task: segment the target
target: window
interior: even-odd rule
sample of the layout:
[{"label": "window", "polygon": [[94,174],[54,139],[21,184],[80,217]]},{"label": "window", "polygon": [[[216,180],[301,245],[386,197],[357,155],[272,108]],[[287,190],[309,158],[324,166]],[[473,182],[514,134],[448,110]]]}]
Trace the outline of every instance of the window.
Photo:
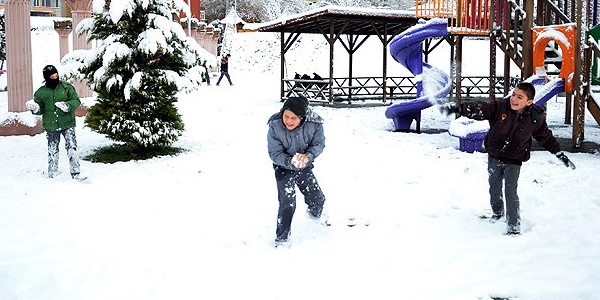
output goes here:
[{"label": "window", "polygon": [[[59,0],[34,0],[32,1],[34,7],[59,7]],[[0,0],[2,1],[4,0]]]},{"label": "window", "polygon": [[42,6],[49,7],[59,7],[59,0],[42,0]]}]

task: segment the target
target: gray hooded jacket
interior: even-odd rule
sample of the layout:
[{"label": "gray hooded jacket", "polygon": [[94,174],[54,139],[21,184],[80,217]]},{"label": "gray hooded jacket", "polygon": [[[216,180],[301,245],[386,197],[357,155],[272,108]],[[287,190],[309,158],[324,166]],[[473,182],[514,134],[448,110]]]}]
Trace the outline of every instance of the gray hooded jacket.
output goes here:
[{"label": "gray hooded jacket", "polygon": [[267,137],[268,143],[268,152],[271,159],[274,164],[290,170],[299,170],[290,163],[292,157],[297,153],[306,154],[310,160],[306,167],[310,167],[315,158],[321,154],[325,146],[325,139],[323,127],[323,119],[309,107],[307,111],[306,119],[297,127],[293,130],[288,130],[282,120],[282,112],[276,113],[269,118],[268,124],[269,128]]}]

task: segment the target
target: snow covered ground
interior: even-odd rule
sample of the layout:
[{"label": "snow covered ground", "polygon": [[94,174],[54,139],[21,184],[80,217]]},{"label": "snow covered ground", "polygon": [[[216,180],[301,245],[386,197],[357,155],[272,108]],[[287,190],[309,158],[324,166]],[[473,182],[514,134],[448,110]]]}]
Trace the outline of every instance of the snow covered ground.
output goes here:
[{"label": "snow covered ground", "polygon": [[[181,96],[178,105],[187,129],[175,145],[189,150],[177,156],[110,164],[82,162],[82,170],[90,175],[87,182],[75,182],[69,176],[65,151],[61,148],[60,177],[46,179],[46,135],[0,137],[0,299],[70,300],[165,299],[455,299],[597,299],[600,294],[600,232],[599,153],[568,153],[577,170],[566,169],[551,153],[536,151],[522,169],[519,184],[523,235],[504,237],[505,225],[478,218],[489,213],[486,154],[459,152],[458,140],[446,132],[451,120],[432,108],[423,111],[422,130],[440,130],[435,134],[394,133],[392,121],[384,117],[385,107],[339,109],[317,106],[313,108],[324,118],[327,147],[315,164],[315,172],[327,198],[326,209],[334,225],[326,228],[308,219],[301,195],[292,226],[292,246],[288,249],[273,249],[277,210],[276,185],[266,146],[267,118],[280,109],[276,39],[270,34],[239,34],[234,42],[230,70],[234,86],[203,86],[195,93]],[[324,45],[307,42],[289,54],[287,72],[325,72],[327,52]],[[557,98],[548,101],[548,120],[555,135],[570,139],[572,127],[563,123],[565,99]],[[83,118],[78,119],[77,133],[80,153],[84,156],[112,142],[83,126]],[[600,143],[600,129],[591,116],[586,117],[585,140]],[[471,59],[462,69],[475,75],[485,75],[487,63]],[[481,57],[481,51],[487,51],[487,41],[473,41],[463,57]],[[41,83],[41,68],[47,63],[58,63],[58,57],[50,56],[46,61],[34,60],[34,83]],[[448,69],[449,51],[438,50],[429,63]],[[372,60],[359,59],[354,74],[371,72]],[[346,227],[344,222],[351,217],[370,222],[369,226]],[[0,121],[7,112],[6,92],[0,93]],[[34,56],[53,49],[34,40]],[[404,72],[390,59],[390,76]],[[340,54],[340,68],[346,70]]]}]

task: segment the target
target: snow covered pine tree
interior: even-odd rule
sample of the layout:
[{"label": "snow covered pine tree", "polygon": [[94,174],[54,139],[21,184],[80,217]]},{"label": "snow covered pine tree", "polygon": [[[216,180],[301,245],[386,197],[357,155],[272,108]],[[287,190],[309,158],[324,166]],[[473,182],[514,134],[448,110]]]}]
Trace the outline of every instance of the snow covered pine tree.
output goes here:
[{"label": "snow covered pine tree", "polygon": [[77,27],[77,34],[88,34],[88,41],[96,41],[96,47],[92,49],[75,50],[66,55],[63,61],[64,69],[68,70],[66,76],[86,80],[97,94],[97,102],[89,109],[84,123],[93,130],[106,135],[112,140],[119,141],[138,149],[142,149],[154,146],[168,146],[177,140],[185,127],[175,105],[177,99],[176,94],[181,91],[191,92],[201,84],[204,68],[197,63],[205,60],[200,57],[206,53],[193,38],[187,36],[180,24],[172,20],[174,12],[189,11],[186,3],[182,0],[145,0],[115,1],[93,0],[93,18],[84,19]]}]

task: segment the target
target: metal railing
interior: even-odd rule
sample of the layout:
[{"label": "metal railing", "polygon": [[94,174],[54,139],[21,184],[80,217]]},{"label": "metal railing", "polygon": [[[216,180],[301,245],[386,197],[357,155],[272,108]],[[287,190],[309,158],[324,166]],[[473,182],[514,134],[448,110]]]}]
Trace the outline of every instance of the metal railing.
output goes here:
[{"label": "metal railing", "polygon": [[[294,96],[302,95],[313,101],[323,102],[360,101],[371,100],[382,101],[384,102],[389,101],[415,98],[417,93],[417,80],[413,77],[387,77],[386,90],[384,90],[383,77],[365,77],[345,78],[337,77],[332,79],[331,84],[328,79],[322,80],[283,79],[284,85],[284,95],[281,100]],[[460,94],[462,98],[487,98],[490,94],[490,77],[486,76],[469,76],[461,78],[461,83]],[[497,97],[502,97],[508,93],[505,89],[504,76],[492,77],[494,90],[493,93]],[[521,79],[516,77],[511,77],[508,86],[512,89]],[[457,95],[456,85],[453,85],[452,95]]]}]

